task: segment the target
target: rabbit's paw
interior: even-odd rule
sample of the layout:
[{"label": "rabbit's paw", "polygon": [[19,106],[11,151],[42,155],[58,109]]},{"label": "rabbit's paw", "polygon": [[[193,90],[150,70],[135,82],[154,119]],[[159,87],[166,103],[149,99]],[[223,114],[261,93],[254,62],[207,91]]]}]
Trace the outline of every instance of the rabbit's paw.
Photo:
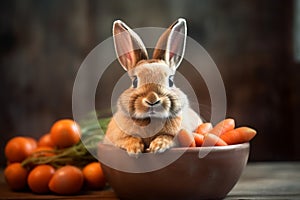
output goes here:
[{"label": "rabbit's paw", "polygon": [[173,146],[174,146],[173,137],[174,136],[166,135],[161,135],[157,137],[150,143],[149,151],[153,153],[161,153],[165,151]]},{"label": "rabbit's paw", "polygon": [[144,145],[141,139],[139,138],[131,137],[129,138],[128,138],[124,147],[126,150],[128,154],[128,155],[136,157],[138,157],[138,155],[144,151]]}]

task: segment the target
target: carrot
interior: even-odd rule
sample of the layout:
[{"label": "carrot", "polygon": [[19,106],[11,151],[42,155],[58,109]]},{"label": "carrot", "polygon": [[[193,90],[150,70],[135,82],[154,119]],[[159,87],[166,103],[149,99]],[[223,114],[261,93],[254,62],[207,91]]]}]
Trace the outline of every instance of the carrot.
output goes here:
[{"label": "carrot", "polygon": [[235,127],[235,123],[234,119],[228,118],[229,119],[225,119],[220,122],[215,126],[214,127],[213,129],[208,132],[214,134],[216,134],[214,135],[220,136],[226,132],[227,132],[234,129]]},{"label": "carrot", "polygon": [[200,124],[196,129],[195,132],[199,134],[202,134],[203,135],[207,133],[213,128],[211,123],[204,123]]},{"label": "carrot", "polygon": [[194,138],[192,134],[183,129],[181,129],[177,135],[177,139],[179,143],[180,146],[183,147],[196,147],[196,144]]},{"label": "carrot", "polygon": [[214,134],[208,133],[204,135],[204,139],[203,146],[226,146],[227,144],[226,142],[219,137]]},{"label": "carrot", "polygon": [[202,146],[204,139],[204,135],[197,133],[193,133],[193,136],[197,147],[198,147]]},{"label": "carrot", "polygon": [[248,127],[239,127],[241,128],[237,128],[230,131],[228,131],[220,136],[226,143],[231,144],[236,144],[241,143],[248,142],[256,135],[256,131],[255,130]]}]

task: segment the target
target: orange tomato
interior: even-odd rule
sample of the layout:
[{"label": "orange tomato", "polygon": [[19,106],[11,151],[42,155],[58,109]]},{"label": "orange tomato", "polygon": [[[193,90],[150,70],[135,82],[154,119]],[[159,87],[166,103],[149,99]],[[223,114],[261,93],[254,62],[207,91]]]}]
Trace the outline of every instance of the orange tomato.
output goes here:
[{"label": "orange tomato", "polygon": [[69,147],[73,145],[78,143],[80,140],[80,136],[81,134],[79,125],[74,121],[69,119],[63,119],[54,123],[52,127],[51,128],[50,134],[51,138],[55,145],[61,148]]},{"label": "orange tomato", "polygon": [[51,191],[62,195],[68,195],[78,193],[81,189],[83,185],[84,179],[82,171],[78,168],[74,166],[69,165],[65,165],[67,166],[62,167],[57,170],[56,171],[52,177],[48,185]]},{"label": "orange tomato", "polygon": [[7,183],[12,190],[21,190],[25,188],[27,184],[27,180],[28,172],[24,167],[22,167],[21,163],[12,163],[5,168],[4,172],[4,176]]},{"label": "orange tomato", "polygon": [[31,155],[36,157],[40,157],[51,156],[55,155],[54,150],[54,148],[53,147],[45,146],[42,146],[38,147],[33,151]]},{"label": "orange tomato", "polygon": [[33,145],[31,146],[37,147],[37,143],[36,139],[35,139],[31,137],[24,137],[29,140],[29,142]]},{"label": "orange tomato", "polygon": [[30,172],[27,179],[27,182],[31,190],[36,193],[46,193],[50,191],[48,185],[50,180],[54,174],[55,172],[55,168],[50,165],[38,165],[32,170]]},{"label": "orange tomato", "polygon": [[106,182],[101,166],[102,165],[98,162],[94,162],[87,164],[82,170],[85,182],[88,188],[95,189],[100,189],[104,187],[106,183]]},{"label": "orange tomato", "polygon": [[20,137],[15,137],[9,140],[5,147],[5,155],[7,159],[10,163],[17,162],[21,162],[31,154],[37,146],[37,144],[35,140],[31,138],[26,137],[22,137],[18,136]]},{"label": "orange tomato", "polygon": [[50,134],[48,133],[46,134],[45,134],[41,137],[40,137],[38,141],[38,145],[39,147],[44,146],[51,147],[55,147],[55,145],[51,138]]}]

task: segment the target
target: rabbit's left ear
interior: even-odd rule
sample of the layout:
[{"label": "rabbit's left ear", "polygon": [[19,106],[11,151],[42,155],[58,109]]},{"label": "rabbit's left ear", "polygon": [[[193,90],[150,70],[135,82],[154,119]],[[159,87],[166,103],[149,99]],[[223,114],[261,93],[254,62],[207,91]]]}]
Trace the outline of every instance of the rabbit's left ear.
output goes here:
[{"label": "rabbit's left ear", "polygon": [[159,39],[157,43],[153,53],[153,57],[154,59],[158,59],[165,60],[168,65],[175,70],[177,69],[177,68],[180,64],[183,58],[185,49],[187,33],[186,19],[180,18],[170,26],[162,35]]}]

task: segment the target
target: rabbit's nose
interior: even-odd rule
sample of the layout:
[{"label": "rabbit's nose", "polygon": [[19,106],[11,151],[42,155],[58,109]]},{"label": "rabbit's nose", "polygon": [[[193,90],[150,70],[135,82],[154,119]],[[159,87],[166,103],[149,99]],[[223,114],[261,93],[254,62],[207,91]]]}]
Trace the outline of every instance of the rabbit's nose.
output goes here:
[{"label": "rabbit's nose", "polygon": [[143,99],[145,104],[149,106],[154,106],[160,104],[161,101],[158,95],[156,95],[158,94],[154,92],[150,92],[147,96],[147,97]]}]

